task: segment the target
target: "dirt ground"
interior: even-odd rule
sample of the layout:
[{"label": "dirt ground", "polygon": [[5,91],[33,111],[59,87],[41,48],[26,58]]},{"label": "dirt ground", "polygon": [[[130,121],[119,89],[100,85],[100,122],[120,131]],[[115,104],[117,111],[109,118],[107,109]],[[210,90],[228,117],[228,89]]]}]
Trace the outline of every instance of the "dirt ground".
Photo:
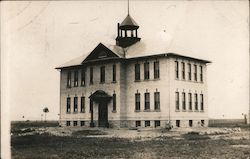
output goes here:
[{"label": "dirt ground", "polygon": [[250,158],[250,132],[248,127],[226,127],[192,128],[179,128],[168,131],[164,129],[157,129],[145,128],[136,130],[122,129],[112,129],[64,127],[60,127],[53,125],[40,126],[30,125],[21,125],[16,124],[12,125],[11,138],[12,158],[41,158],[121,158],[177,158],[243,158],[245,159]]}]

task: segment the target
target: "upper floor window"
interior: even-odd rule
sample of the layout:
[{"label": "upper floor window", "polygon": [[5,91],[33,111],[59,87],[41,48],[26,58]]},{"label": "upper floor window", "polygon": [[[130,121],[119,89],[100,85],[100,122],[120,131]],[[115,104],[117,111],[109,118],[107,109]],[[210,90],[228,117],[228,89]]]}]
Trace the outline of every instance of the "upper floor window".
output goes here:
[{"label": "upper floor window", "polygon": [[189,106],[189,110],[192,110],[192,94],[190,93],[188,94]]},{"label": "upper floor window", "polygon": [[69,97],[67,97],[67,105],[66,112],[69,113],[70,113],[71,109],[71,105],[70,107],[71,102],[71,98]]},{"label": "upper floor window", "polygon": [[77,112],[78,110],[78,97],[74,97],[74,112]]},{"label": "upper floor window", "polygon": [[138,110],[136,111],[140,110],[140,93],[136,93],[135,96],[135,110]]},{"label": "upper floor window", "polygon": [[176,110],[179,110],[179,92],[175,92],[175,100],[176,106]]},{"label": "upper floor window", "polygon": [[154,96],[155,110],[160,110],[160,92],[156,92],[155,91]]},{"label": "upper floor window", "polygon": [[81,98],[81,105],[80,112],[83,113],[85,112],[85,97],[83,95]]},{"label": "upper floor window", "polygon": [[70,88],[71,86],[71,72],[69,71],[67,75],[67,87]]},{"label": "upper floor window", "polygon": [[78,85],[78,71],[76,71],[78,70],[74,71],[74,87],[77,87]]},{"label": "upper floor window", "polygon": [[194,94],[195,98],[195,110],[198,110],[198,97],[197,93]]},{"label": "upper floor window", "polygon": [[90,84],[93,84],[93,67],[90,67]]},{"label": "upper floor window", "polygon": [[114,63],[113,68],[113,82],[116,82],[116,65]]},{"label": "upper floor window", "polygon": [[85,86],[86,82],[86,69],[82,69],[81,72],[81,86]]},{"label": "upper floor window", "polygon": [[150,108],[150,94],[148,93],[143,94],[145,95],[145,110],[149,110]]},{"label": "upper floor window", "polygon": [[192,70],[191,65],[192,64],[188,63],[188,80],[192,80],[191,76],[192,78]]},{"label": "upper floor window", "polygon": [[203,82],[203,68],[204,67],[200,66],[200,81]]},{"label": "upper floor window", "polygon": [[182,79],[185,79],[185,64],[186,63],[182,62]]},{"label": "upper floor window", "polygon": [[185,110],[186,110],[186,97],[185,92],[182,92],[182,109]]},{"label": "upper floor window", "polygon": [[200,108],[202,112],[204,109],[204,102],[203,99],[204,101],[203,95],[204,94],[200,94]]},{"label": "upper floor window", "polygon": [[197,81],[197,65],[194,65],[194,80]]},{"label": "upper floor window", "polygon": [[175,76],[177,80],[179,77],[179,66],[178,61],[175,61]]},{"label": "upper floor window", "polygon": [[135,81],[141,80],[140,79],[140,64],[136,63],[138,64],[135,64]]},{"label": "upper floor window", "polygon": [[154,64],[154,79],[156,79],[160,78],[160,74],[159,61],[155,61]]},{"label": "upper floor window", "polygon": [[101,66],[100,71],[100,82],[103,83],[105,82],[105,66]]},{"label": "upper floor window", "polygon": [[149,79],[150,74],[149,71],[149,62],[145,62],[144,65],[144,78],[145,80]]},{"label": "upper floor window", "polygon": [[114,92],[113,97],[113,111],[116,111],[116,94]]}]

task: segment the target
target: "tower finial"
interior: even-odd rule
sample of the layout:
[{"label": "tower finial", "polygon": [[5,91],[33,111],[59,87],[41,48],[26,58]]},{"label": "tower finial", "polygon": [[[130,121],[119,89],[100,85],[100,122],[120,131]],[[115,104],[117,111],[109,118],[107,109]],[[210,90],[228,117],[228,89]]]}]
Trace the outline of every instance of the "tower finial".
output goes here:
[{"label": "tower finial", "polygon": [[129,0],[128,1],[128,16],[129,14]]}]

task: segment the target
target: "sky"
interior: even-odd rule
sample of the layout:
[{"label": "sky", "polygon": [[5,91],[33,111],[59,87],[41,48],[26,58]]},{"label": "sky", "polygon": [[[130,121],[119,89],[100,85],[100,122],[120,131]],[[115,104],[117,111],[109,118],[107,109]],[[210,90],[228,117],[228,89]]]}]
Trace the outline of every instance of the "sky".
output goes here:
[{"label": "sky", "polygon": [[[2,115],[6,116],[11,120],[41,120],[42,110],[45,106],[50,109],[46,119],[53,120],[58,119],[59,107],[59,88],[60,72],[55,67],[91,51],[101,42],[115,45],[115,39],[117,32],[117,23],[123,21],[127,14],[127,1],[120,1],[7,1],[1,2],[1,31],[2,55],[1,59],[2,85]],[[208,66],[208,90],[209,118],[243,118],[242,113],[248,113],[249,109],[249,14],[248,1],[154,1],[130,0],[130,14],[139,25],[138,35],[143,39],[150,39],[155,42],[160,41],[167,45],[174,45],[186,51],[186,55],[213,61]]]}]

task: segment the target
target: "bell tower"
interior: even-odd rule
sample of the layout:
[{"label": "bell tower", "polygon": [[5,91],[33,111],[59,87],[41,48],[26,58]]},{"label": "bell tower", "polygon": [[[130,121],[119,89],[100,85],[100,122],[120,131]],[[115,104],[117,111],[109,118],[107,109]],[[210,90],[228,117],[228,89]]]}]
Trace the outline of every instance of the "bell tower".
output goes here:
[{"label": "bell tower", "polygon": [[117,32],[116,45],[120,46],[124,48],[125,48],[134,44],[139,41],[140,41],[141,38],[138,37],[138,31],[137,31],[139,27],[132,17],[130,16],[129,11],[129,0],[128,1],[128,14],[126,18],[125,18],[121,24],[118,23],[117,28]]}]

